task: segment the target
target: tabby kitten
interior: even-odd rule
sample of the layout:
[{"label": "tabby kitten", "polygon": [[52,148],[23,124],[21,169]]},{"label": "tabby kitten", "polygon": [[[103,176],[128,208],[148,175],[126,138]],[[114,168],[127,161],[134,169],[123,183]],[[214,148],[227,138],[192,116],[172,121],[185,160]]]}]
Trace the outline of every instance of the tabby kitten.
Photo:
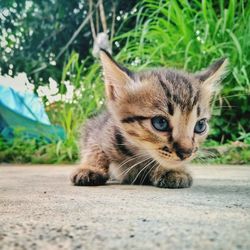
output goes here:
[{"label": "tabby kitten", "polygon": [[184,163],[193,158],[200,144],[206,137],[208,133],[208,121],[210,117],[210,101],[216,89],[216,85],[223,75],[227,61],[223,58],[216,62],[206,70],[196,74],[192,74],[175,70],[160,68],[137,73],[132,72],[116,63],[106,51],[102,50],[99,55],[103,67],[108,110],[87,122],[82,140],[83,146],[81,167],[72,174],[71,180],[74,185],[104,185],[111,175],[122,183],[139,184],[151,184],[163,188],[184,188],[192,186],[192,176],[184,169]]}]

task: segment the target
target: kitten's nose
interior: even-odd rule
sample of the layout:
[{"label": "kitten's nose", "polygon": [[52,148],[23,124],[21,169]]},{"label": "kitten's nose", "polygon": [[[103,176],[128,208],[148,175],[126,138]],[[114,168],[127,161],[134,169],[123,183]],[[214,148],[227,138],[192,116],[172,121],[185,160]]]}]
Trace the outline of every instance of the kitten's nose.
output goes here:
[{"label": "kitten's nose", "polygon": [[192,150],[188,150],[190,151],[176,151],[177,156],[182,160],[183,160],[191,156],[192,152]]},{"label": "kitten's nose", "polygon": [[174,147],[176,154],[181,160],[183,160],[191,156],[193,151],[193,148],[188,148],[184,147],[178,143],[174,143],[173,147]]}]

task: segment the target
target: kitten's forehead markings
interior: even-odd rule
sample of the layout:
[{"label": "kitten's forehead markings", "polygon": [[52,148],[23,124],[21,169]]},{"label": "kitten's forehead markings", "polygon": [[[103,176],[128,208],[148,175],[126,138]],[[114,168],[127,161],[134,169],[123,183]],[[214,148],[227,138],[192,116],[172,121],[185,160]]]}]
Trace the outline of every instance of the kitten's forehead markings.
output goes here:
[{"label": "kitten's forehead markings", "polygon": [[201,113],[201,110],[199,104],[197,107],[197,117],[199,117]]},{"label": "kitten's forehead markings", "polygon": [[167,100],[167,104],[168,112],[172,117],[174,114],[174,104],[173,106],[172,101],[169,101],[172,99],[172,95],[170,91],[164,82],[160,79],[159,80],[160,84],[164,92],[165,96]]},{"label": "kitten's forehead markings", "polygon": [[174,105],[173,107],[172,103],[168,102],[167,107],[168,105],[168,111],[171,116],[175,115],[174,114]]},{"label": "kitten's forehead markings", "polygon": [[[165,78],[164,80],[162,76],[158,76],[159,82],[169,103],[171,104],[172,103],[168,100],[171,100],[183,110],[191,111],[196,104],[197,104],[199,97],[199,91],[195,91],[193,87],[191,82],[186,77],[179,75],[178,74],[174,72],[169,71],[165,73]],[[167,107],[170,114],[171,115],[173,115],[174,109],[173,110],[173,105]]]}]

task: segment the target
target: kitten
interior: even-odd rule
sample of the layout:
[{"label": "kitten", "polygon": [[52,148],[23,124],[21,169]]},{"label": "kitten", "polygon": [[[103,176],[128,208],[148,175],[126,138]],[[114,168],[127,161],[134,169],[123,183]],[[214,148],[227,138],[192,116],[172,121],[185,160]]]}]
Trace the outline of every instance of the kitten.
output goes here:
[{"label": "kitten", "polygon": [[86,123],[84,132],[82,158],[81,168],[76,170],[71,176],[71,180],[74,185],[104,185],[111,174],[122,183],[139,184],[151,184],[163,188],[184,188],[192,186],[192,176],[184,169],[184,163],[193,158],[200,144],[206,137],[208,133],[208,121],[210,117],[210,102],[217,85],[225,71],[227,60],[221,59],[215,63],[206,70],[196,74],[192,74],[179,71],[162,68],[150,70],[144,72],[134,73],[116,63],[107,51],[101,50],[100,55],[101,62],[103,67],[108,110],[90,120]]}]

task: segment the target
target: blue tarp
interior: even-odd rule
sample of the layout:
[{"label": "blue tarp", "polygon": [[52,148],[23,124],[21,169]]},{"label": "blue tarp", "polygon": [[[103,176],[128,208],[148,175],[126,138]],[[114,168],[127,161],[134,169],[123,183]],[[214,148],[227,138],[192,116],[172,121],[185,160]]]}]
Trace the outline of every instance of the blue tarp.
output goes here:
[{"label": "blue tarp", "polygon": [[66,135],[62,127],[56,126],[51,125],[48,117],[45,111],[43,104],[35,94],[28,92],[18,92],[13,89],[9,87],[5,87],[0,85],[0,133],[6,138],[11,138],[13,135],[12,130],[18,130],[27,135],[33,137],[38,137],[42,136],[50,140],[59,139],[64,139]]}]

